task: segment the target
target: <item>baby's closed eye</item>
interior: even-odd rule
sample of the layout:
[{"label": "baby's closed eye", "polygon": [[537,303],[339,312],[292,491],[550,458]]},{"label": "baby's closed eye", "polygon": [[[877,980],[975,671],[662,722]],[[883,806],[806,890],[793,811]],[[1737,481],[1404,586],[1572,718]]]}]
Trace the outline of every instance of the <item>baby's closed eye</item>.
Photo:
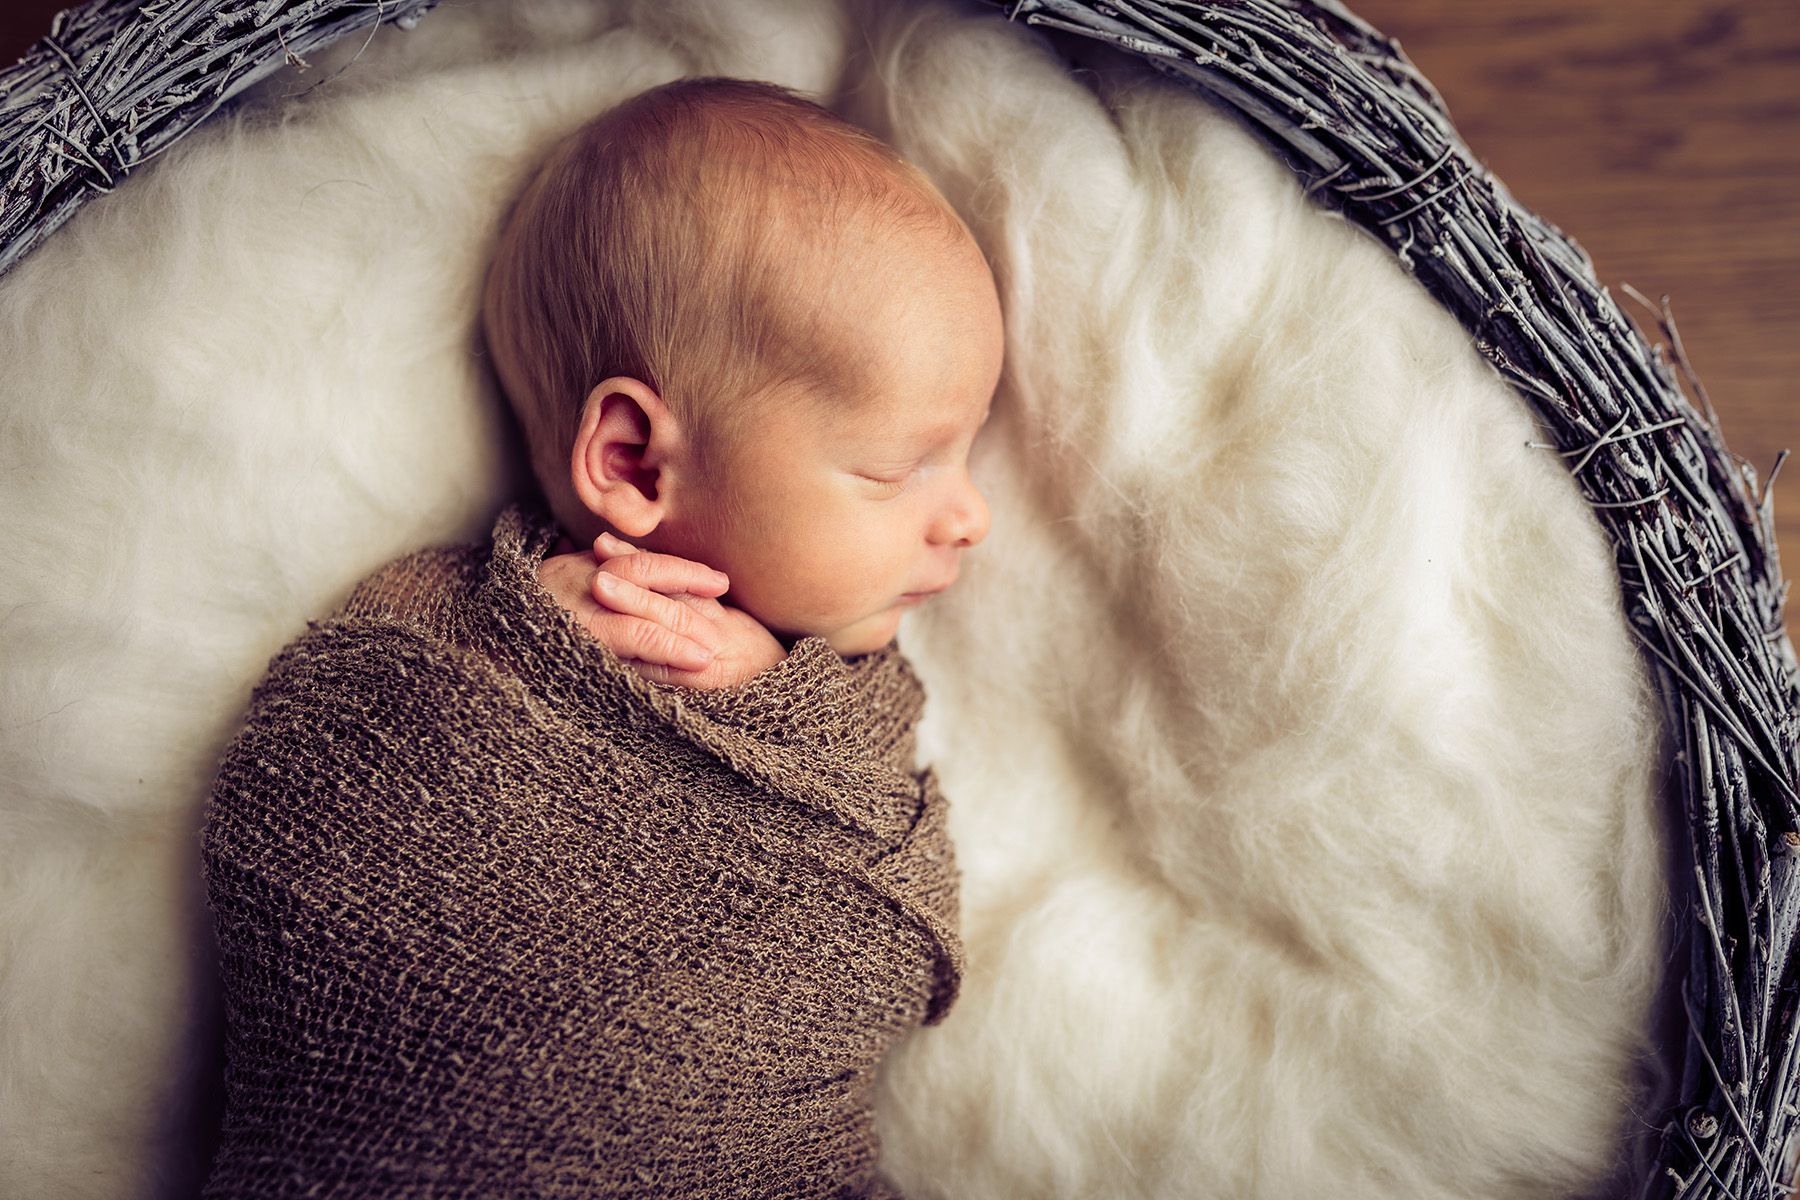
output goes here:
[{"label": "baby's closed eye", "polygon": [[911,476],[912,472],[908,471],[896,478],[887,478],[863,474],[862,478],[882,488],[892,488],[896,489],[903,486]]}]

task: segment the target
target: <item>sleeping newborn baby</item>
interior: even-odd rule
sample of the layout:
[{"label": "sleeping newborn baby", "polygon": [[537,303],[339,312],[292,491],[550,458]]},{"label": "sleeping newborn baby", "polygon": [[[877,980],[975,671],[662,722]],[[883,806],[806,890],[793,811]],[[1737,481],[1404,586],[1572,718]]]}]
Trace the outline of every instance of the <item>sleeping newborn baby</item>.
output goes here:
[{"label": "sleeping newborn baby", "polygon": [[[532,442],[541,482],[564,531],[559,550],[593,543],[602,571],[584,553],[546,561],[545,585],[647,678],[704,688],[731,684],[780,659],[796,637],[816,635],[847,656],[887,645],[905,608],[953,583],[961,552],[985,536],[988,512],[966,469],[970,444],[986,418],[1001,368],[1003,328],[992,276],[973,237],[923,176],[841,134],[824,109],[793,118],[795,146],[760,148],[724,114],[703,134],[737,157],[788,154],[794,178],[706,179],[719,194],[694,200],[721,210],[656,219],[629,209],[572,229],[515,224],[508,247],[517,264],[565,255],[563,240],[627,241],[614,252],[656,272],[646,279],[608,279],[601,290],[569,268],[548,277],[518,265],[490,280],[488,329],[498,369]],[[619,318],[661,338],[669,359],[650,364],[644,345],[612,346],[616,332],[545,354],[540,314],[567,312],[579,328]],[[575,165],[528,197],[549,213],[576,206],[600,164]],[[684,220],[715,222],[700,237],[716,244],[669,250]],[[565,381],[630,366],[593,387],[577,406]],[[633,308],[654,287],[666,309]],[[656,554],[632,558],[628,538]],[[708,85],[690,83],[681,94],[699,97]],[[711,600],[728,584],[731,608]]]},{"label": "sleeping newborn baby", "polygon": [[[821,635],[842,655],[866,653],[890,642],[903,608],[955,581],[960,553],[986,533],[987,509],[965,470],[970,444],[986,417],[1000,370],[1003,341],[999,304],[987,264],[959,219],[924,180],[838,134],[825,117],[804,114],[787,135],[818,146],[780,148],[794,159],[792,181],[749,176],[715,180],[707,247],[652,246],[652,232],[679,237],[669,213],[640,230],[514,228],[511,248],[521,257],[566,254],[553,238],[627,239],[624,258],[655,263],[650,279],[609,281],[602,297],[587,299],[588,282],[515,270],[492,281],[489,328],[501,377],[544,456],[539,475],[563,529],[608,560],[600,573],[582,558],[546,563],[546,582],[593,630],[650,678],[704,688],[734,682],[777,660],[797,636]],[[667,362],[645,362],[646,347],[580,346],[545,355],[537,314],[588,306],[577,324],[623,315],[669,347]],[[740,156],[766,154],[723,114],[705,134]],[[630,366],[593,387],[577,407],[559,381]],[[626,286],[664,289],[664,311],[631,311]],[[534,195],[546,209],[579,203],[578,169],[570,167],[563,196]],[[667,557],[619,558],[632,550],[622,539],[717,571],[687,569]],[[706,601],[728,579],[733,609]],[[593,595],[574,585],[582,575],[595,578]],[[597,617],[592,604],[636,621]],[[606,214],[636,224],[643,213]],[[685,592],[685,606],[658,593]]]},{"label": "sleeping newborn baby", "polygon": [[652,89],[599,116],[552,147],[507,214],[487,275],[482,321],[499,379],[524,434],[542,497],[505,505],[485,542],[425,548],[388,563],[274,657],[220,766],[206,814],[202,860],[218,944],[226,1024],[226,1107],[205,1196],[897,1196],[879,1175],[871,1096],[877,1066],[896,1041],[948,1012],[962,979],[957,870],[936,775],[913,763],[924,694],[894,636],[903,611],[952,582],[989,520],[966,463],[1002,370],[1003,330],[993,278],[969,231],[925,177],[881,142],[798,95],[754,81],[699,77]]}]

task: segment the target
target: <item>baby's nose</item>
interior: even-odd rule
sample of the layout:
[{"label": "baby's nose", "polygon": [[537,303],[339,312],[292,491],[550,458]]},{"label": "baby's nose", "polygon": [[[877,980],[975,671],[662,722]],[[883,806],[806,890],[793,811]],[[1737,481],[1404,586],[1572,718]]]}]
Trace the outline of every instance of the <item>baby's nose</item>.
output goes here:
[{"label": "baby's nose", "polygon": [[971,480],[965,492],[963,501],[958,509],[955,542],[960,547],[969,547],[978,543],[985,537],[991,522],[991,513],[983,495]]}]

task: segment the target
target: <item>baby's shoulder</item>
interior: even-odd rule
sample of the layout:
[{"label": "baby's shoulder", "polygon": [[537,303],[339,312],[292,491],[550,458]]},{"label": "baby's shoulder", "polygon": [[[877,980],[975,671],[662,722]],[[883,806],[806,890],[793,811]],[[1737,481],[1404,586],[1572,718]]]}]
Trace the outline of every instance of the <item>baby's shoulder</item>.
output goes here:
[{"label": "baby's shoulder", "polygon": [[343,621],[361,618],[398,622],[432,632],[447,632],[443,627],[450,614],[477,586],[485,556],[483,546],[471,544],[426,547],[395,557],[360,580],[332,616]]},{"label": "baby's shoulder", "polygon": [[264,674],[253,690],[252,715],[274,699],[285,709],[304,703],[318,706],[343,705],[360,695],[387,695],[384,711],[392,712],[403,693],[442,694],[486,682],[493,670],[461,644],[462,613],[479,580],[483,558],[481,546],[441,545],[415,550],[393,558],[358,581],[343,602],[322,619],[307,620],[306,628],[270,658]]}]

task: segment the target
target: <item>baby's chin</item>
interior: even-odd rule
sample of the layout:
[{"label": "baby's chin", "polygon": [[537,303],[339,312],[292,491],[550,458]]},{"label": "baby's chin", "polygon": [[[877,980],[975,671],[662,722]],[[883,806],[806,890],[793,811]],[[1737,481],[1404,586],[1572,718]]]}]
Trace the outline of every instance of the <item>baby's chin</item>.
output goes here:
[{"label": "baby's chin", "polygon": [[[842,657],[849,658],[867,654],[883,649],[895,640],[902,608],[896,607],[879,612],[837,629],[816,631]],[[809,636],[809,632],[789,633],[777,633],[778,640],[790,651],[795,643],[804,637]]]}]

